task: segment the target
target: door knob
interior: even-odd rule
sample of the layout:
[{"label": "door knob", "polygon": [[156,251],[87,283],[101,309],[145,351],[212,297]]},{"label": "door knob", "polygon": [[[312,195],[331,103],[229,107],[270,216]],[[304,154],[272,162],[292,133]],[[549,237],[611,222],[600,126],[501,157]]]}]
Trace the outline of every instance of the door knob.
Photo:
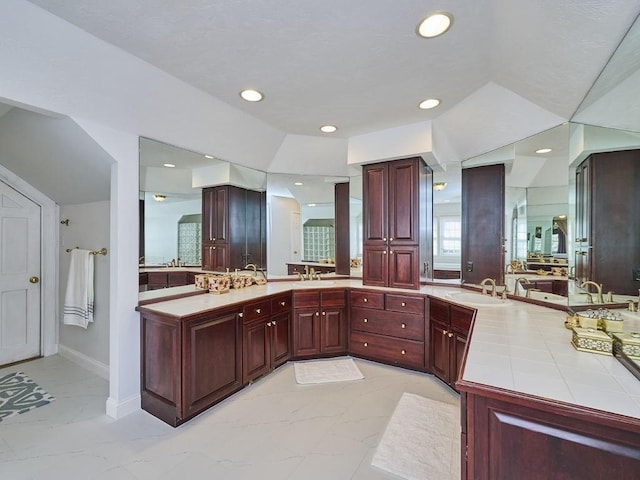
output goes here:
[{"label": "door knob", "polygon": [[37,284],[39,281],[39,277],[37,276],[33,276],[29,278],[29,282],[33,284]]}]

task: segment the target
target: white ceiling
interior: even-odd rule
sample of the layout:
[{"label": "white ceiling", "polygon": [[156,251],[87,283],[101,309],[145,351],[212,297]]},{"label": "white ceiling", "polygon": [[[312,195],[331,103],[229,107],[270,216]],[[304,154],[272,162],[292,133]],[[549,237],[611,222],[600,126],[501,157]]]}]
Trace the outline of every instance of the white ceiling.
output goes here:
[{"label": "white ceiling", "polygon": [[[324,0],[234,1],[186,0],[159,3],[155,0],[34,0],[30,2],[287,134],[344,138],[429,120],[434,123],[433,154],[441,165],[471,157],[560,124],[572,117],[640,11],[640,0],[535,0],[477,0],[470,2],[423,0]],[[67,158],[50,178],[59,178],[67,166],[85,172],[95,170],[108,185],[108,156],[94,143],[95,156],[76,148],[65,148],[50,157]],[[443,37],[427,40],[413,33],[419,20],[434,10],[447,10],[455,16],[453,26]],[[91,201],[95,187],[81,197],[77,186],[60,183],[41,190],[60,204]],[[246,86],[264,91],[265,99],[258,103],[245,103],[237,93]],[[430,111],[418,110],[418,102],[429,97],[439,97],[442,105]],[[319,125],[334,123],[340,130],[330,135],[319,133]],[[15,163],[14,168],[35,175],[36,169]],[[0,121],[11,115],[12,110],[0,107]],[[104,160],[101,169],[92,163],[87,158]],[[86,137],[79,128],[66,128]],[[68,192],[79,193],[70,200]],[[24,152],[13,156],[24,158]]]}]

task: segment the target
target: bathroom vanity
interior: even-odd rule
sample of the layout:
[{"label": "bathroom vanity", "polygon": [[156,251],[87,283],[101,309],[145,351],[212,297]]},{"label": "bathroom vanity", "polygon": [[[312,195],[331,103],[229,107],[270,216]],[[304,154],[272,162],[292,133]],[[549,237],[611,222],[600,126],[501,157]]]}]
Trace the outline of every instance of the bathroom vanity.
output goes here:
[{"label": "bathroom vanity", "polygon": [[419,291],[363,286],[361,281],[352,279],[321,282],[270,282],[221,295],[203,294],[140,306],[141,320],[141,392],[143,409],[176,427],[289,360],[346,354],[431,374],[461,392],[462,471],[464,479],[563,478],[612,478],[635,479],[640,471],[640,405],[637,400],[637,379],[612,357],[576,351],[571,345],[571,331],[564,328],[565,312],[509,299],[503,300],[454,287],[422,286]]}]

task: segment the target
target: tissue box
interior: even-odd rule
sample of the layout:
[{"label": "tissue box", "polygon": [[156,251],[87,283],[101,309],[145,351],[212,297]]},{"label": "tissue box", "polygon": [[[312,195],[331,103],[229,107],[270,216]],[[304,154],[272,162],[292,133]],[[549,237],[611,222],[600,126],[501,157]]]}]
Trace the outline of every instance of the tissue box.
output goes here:
[{"label": "tissue box", "polygon": [[575,327],[573,330],[572,339],[571,343],[577,350],[608,355],[613,355],[613,339],[605,333],[592,328],[585,328]]},{"label": "tissue box", "polygon": [[623,323],[624,323],[622,319],[616,320],[604,318],[599,319],[599,325],[600,329],[608,333],[616,333],[623,332]]},{"label": "tissue box", "polygon": [[615,346],[616,352],[620,351],[632,359],[640,359],[640,333],[636,332],[631,332],[625,333],[619,332],[621,333],[614,333],[613,335],[615,342]]},{"label": "tissue box", "polygon": [[581,314],[578,314],[578,316],[579,326],[584,329],[597,329],[599,325],[599,318],[595,317],[588,317]]}]

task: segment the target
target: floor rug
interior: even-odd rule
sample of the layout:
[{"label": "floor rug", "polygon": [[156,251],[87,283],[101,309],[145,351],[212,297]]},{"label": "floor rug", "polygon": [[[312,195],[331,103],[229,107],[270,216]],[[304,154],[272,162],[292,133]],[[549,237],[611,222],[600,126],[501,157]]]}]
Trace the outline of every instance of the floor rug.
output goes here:
[{"label": "floor rug", "polygon": [[459,407],[429,399],[414,394],[404,393],[394,411],[373,457],[372,465],[406,479],[441,480],[460,478],[460,436]]},{"label": "floor rug", "polygon": [[54,397],[45,391],[26,375],[21,372],[15,372],[4,376],[0,378],[0,422],[14,416],[45,405],[56,399]]},{"label": "floor rug", "polygon": [[298,384],[313,384],[350,381],[362,379],[365,377],[351,358],[344,359],[318,360],[303,362],[298,362],[294,363],[295,378]]}]

